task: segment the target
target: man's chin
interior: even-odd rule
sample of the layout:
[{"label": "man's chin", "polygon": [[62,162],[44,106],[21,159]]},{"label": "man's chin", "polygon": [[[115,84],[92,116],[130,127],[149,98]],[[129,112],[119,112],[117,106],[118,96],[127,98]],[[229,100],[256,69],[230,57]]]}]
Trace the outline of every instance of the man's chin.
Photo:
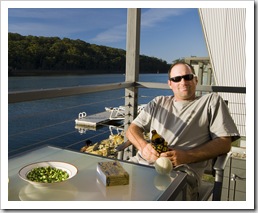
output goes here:
[{"label": "man's chin", "polygon": [[195,97],[194,96],[189,94],[184,94],[186,95],[181,95],[181,99],[184,100],[193,100]]}]

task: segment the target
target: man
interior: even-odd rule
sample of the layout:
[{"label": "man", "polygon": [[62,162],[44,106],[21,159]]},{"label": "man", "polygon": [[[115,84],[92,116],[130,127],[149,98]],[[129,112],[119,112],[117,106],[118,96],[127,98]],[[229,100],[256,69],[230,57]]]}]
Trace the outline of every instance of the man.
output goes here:
[{"label": "man", "polygon": [[[129,127],[126,133],[127,138],[138,150],[137,155],[129,159],[132,161],[151,165],[161,156],[166,157],[170,159],[174,167],[182,170],[188,173],[188,187],[187,200],[196,200],[198,197],[198,189],[204,170],[208,165],[208,160],[230,151],[232,142],[239,138],[239,134],[236,126],[228,110],[227,106],[220,96],[214,93],[208,94],[201,97],[196,97],[195,93],[198,80],[191,65],[183,62],[179,62],[172,65],[169,71],[169,77],[168,84],[175,96],[159,96],[152,100],[136,118]],[[155,129],[158,134],[162,136],[168,143],[169,147],[169,151],[160,154],[143,138],[143,132],[150,132]]]}]

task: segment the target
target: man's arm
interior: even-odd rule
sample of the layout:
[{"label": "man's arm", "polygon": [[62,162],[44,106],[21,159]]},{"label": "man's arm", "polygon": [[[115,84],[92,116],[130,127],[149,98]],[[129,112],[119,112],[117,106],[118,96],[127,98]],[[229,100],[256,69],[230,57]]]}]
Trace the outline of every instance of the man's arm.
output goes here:
[{"label": "man's arm", "polygon": [[184,150],[174,149],[165,153],[162,153],[161,156],[168,157],[172,162],[174,166],[180,165],[181,164],[185,164],[198,162],[214,158],[219,155],[224,154],[230,151],[231,147],[231,137],[220,137],[212,140],[195,148],[188,150]]},{"label": "man's arm", "polygon": [[158,157],[159,157],[159,153],[153,148],[151,144],[146,141],[143,136],[143,130],[139,127],[136,125],[132,123],[126,132],[126,136],[129,141],[141,152],[141,156],[146,160],[151,163],[155,162]]}]

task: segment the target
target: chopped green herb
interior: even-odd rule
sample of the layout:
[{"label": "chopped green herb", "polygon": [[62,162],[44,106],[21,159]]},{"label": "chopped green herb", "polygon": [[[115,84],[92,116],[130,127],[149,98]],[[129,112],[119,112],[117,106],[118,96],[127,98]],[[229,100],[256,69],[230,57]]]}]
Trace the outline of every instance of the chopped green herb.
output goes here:
[{"label": "chopped green herb", "polygon": [[33,169],[27,174],[27,178],[32,181],[37,182],[47,183],[60,182],[66,180],[68,177],[69,179],[69,174],[65,171],[63,171],[63,170],[48,166],[49,167],[38,167]]}]

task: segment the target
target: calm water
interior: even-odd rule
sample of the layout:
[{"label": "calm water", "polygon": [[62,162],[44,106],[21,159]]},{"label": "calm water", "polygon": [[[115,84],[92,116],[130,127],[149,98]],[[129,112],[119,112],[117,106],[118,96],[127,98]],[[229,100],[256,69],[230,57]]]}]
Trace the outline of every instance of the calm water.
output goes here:
[{"label": "calm water", "polygon": [[[75,120],[78,116],[78,112],[85,112],[89,115],[104,111],[106,106],[117,106],[124,105],[124,89],[116,90],[68,97],[51,99],[29,102],[25,102],[8,105],[8,151],[9,157],[24,151],[48,144],[78,150],[85,145],[85,140],[89,139],[93,142],[97,142],[107,138],[110,132],[108,127],[103,127],[96,130],[88,130],[84,133],[80,133],[75,126]],[[84,85],[121,82],[125,81],[125,75],[113,74],[111,75],[72,76],[44,77],[8,77],[8,87],[9,91],[22,91],[27,90],[53,88]],[[146,103],[158,95],[171,95],[171,90],[144,89],[139,89],[139,103]],[[145,74],[140,76],[140,81],[167,83],[167,74]]]}]

